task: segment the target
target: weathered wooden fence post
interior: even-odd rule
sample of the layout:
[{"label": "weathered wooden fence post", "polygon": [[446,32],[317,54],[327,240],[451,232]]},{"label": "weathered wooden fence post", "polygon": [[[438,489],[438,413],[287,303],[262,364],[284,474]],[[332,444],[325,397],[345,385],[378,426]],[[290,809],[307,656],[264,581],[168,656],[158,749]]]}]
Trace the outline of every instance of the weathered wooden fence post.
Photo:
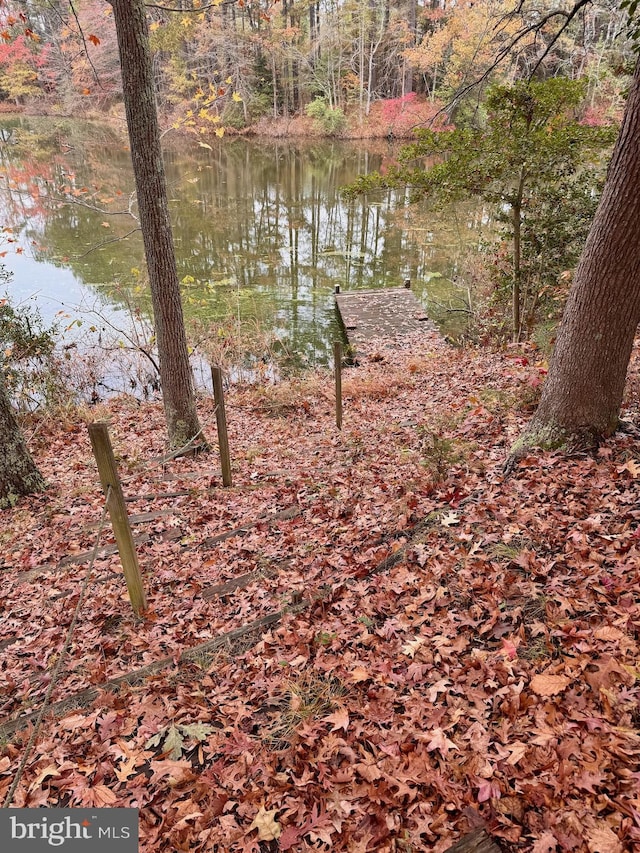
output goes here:
[{"label": "weathered wooden fence post", "polygon": [[98,421],[88,425],[88,430],[101,481],[103,491],[109,495],[107,504],[127,585],[129,596],[133,610],[138,614],[148,606],[126,507],[108,431],[108,424],[104,421]]},{"label": "weathered wooden fence post", "polygon": [[337,341],[334,344],[334,361],[335,383],[336,425],[338,429],[342,429],[342,370],[343,348],[341,342]]},{"label": "weathered wooden fence post", "polygon": [[228,440],[227,426],[224,397],[222,370],[218,365],[211,368],[214,392],[214,400],[216,408],[216,416],[218,440],[221,463],[223,486],[227,487],[232,485],[231,463]]}]

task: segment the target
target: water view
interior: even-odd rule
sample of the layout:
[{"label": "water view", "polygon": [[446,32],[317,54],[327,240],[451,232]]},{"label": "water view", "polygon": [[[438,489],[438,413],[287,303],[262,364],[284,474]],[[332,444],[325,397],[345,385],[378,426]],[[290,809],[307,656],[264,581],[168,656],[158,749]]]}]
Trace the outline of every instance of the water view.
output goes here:
[{"label": "water view", "polygon": [[[326,364],[334,339],[340,335],[333,303],[333,289],[398,287],[408,278],[431,317],[447,322],[446,306],[458,297],[452,282],[461,253],[479,239],[477,213],[460,210],[437,215],[415,207],[405,207],[394,193],[346,203],[338,190],[358,175],[383,167],[395,151],[385,143],[367,147],[338,141],[302,142],[226,138],[214,145],[170,138],[165,137],[166,163],[179,272],[187,322],[195,341],[238,328],[272,333],[300,364]],[[0,191],[2,223],[6,227],[3,263],[13,276],[7,287],[13,301],[35,301],[46,320],[57,319],[70,336],[92,329],[95,336],[130,331],[132,321],[144,322],[150,315],[142,242],[138,228],[129,153],[123,137],[108,128],[65,120],[4,119],[0,127],[0,156],[4,173]]]}]

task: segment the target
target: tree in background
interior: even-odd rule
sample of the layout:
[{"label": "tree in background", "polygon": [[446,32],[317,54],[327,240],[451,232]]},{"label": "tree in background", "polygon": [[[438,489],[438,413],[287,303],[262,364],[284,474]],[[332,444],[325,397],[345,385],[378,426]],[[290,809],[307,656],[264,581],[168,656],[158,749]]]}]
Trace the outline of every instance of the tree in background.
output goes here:
[{"label": "tree in background", "polygon": [[120,101],[122,94],[117,40],[111,7],[100,0],[84,0],[75,8],[75,16],[69,17],[68,2],[65,11],[64,23],[54,28],[60,55],[60,65],[57,76],[59,96],[69,110],[77,109],[79,101],[99,109],[106,109]]},{"label": "tree in background", "polygon": [[46,60],[46,56],[38,56],[26,38],[21,35],[13,41],[9,42],[3,40],[0,44],[0,90],[18,106],[26,99],[42,92],[42,82],[39,76],[39,72]]},{"label": "tree in background", "polygon": [[[466,119],[478,103],[483,87],[474,84],[498,80],[508,83],[536,72],[543,76],[589,77],[594,110],[612,96],[619,102],[621,67],[626,60],[622,34],[623,14],[611,0],[576,0],[575,7],[550,0],[495,0],[446,2],[442,0],[401,0],[393,4],[388,0],[297,0],[206,3],[190,0],[176,4],[148,4],[154,76],[160,112],[173,123],[191,108],[196,116],[203,104],[192,104],[197,91],[205,92],[207,98],[225,89],[210,112],[230,127],[240,127],[267,115],[291,117],[316,98],[323,98],[329,108],[347,110],[364,122],[376,100],[394,100],[412,93],[453,101],[449,116],[461,122],[462,95],[474,86],[474,97],[468,102]],[[87,108],[104,109],[119,101],[118,60],[110,8],[103,0],[74,0],[72,13],[68,0],[1,0],[6,19],[19,22],[0,30],[13,42],[21,29],[19,11],[30,14],[30,30],[38,37],[38,52],[46,61],[38,73],[38,85],[57,97],[67,111],[77,109],[78,98],[85,98]],[[205,119],[196,132],[217,131]]]},{"label": "tree in background", "polygon": [[[452,98],[458,90],[479,77],[494,63],[496,49],[495,38],[512,38],[518,27],[518,21],[507,16],[513,5],[509,0],[489,0],[480,4],[469,0],[462,0],[454,5],[433,4],[423,11],[425,33],[417,44],[405,50],[404,55],[411,68],[423,76],[428,94],[434,99],[437,93],[446,99]],[[500,68],[499,73],[505,79],[509,76],[509,66]]]},{"label": "tree in background", "polygon": [[149,276],[160,366],[160,378],[170,445],[174,450],[202,440],[196,409],[192,374],[189,359],[168,203],[166,180],[159,133],[147,18],[142,0],[111,0],[113,9],[121,63],[123,90],[139,213]]},{"label": "tree in background", "polygon": [[612,143],[615,132],[611,128],[586,126],[576,121],[576,113],[584,97],[584,85],[561,77],[540,82],[491,87],[486,100],[487,119],[484,127],[435,131],[418,130],[418,141],[401,149],[398,164],[383,175],[375,173],[361,178],[349,189],[351,194],[378,188],[410,187],[413,200],[426,197],[442,205],[475,195],[490,203],[496,220],[503,224],[503,234],[509,245],[510,268],[500,273],[499,287],[510,292],[512,311],[512,336],[515,341],[531,330],[545,295],[557,285],[558,275],[576,261],[597,199],[598,172],[593,168],[604,150]]}]

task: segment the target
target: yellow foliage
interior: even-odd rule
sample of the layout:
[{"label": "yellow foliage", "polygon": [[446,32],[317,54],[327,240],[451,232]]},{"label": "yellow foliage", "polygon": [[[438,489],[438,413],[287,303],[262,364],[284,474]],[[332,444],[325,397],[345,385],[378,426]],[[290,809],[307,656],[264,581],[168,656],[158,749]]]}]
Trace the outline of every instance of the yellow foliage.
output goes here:
[{"label": "yellow foliage", "polygon": [[487,0],[483,3],[478,3],[473,0],[460,0],[441,21],[440,27],[426,36],[418,46],[406,49],[402,54],[414,68],[432,75],[437,78],[438,83],[455,88],[459,85],[472,68],[476,76],[493,62],[496,50],[496,35],[503,41],[509,38],[518,30],[519,22],[515,16],[508,17],[507,13],[512,5],[509,0]]}]

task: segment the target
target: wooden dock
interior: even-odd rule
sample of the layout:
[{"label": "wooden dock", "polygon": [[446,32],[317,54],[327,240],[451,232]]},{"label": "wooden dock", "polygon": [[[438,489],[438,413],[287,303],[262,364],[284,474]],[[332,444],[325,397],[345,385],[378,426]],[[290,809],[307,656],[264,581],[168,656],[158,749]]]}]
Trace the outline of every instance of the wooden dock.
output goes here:
[{"label": "wooden dock", "polygon": [[335,292],[335,298],[337,310],[345,331],[349,344],[356,345],[374,338],[394,339],[405,334],[436,329],[418,300],[408,287],[371,290],[356,290],[345,293]]}]

